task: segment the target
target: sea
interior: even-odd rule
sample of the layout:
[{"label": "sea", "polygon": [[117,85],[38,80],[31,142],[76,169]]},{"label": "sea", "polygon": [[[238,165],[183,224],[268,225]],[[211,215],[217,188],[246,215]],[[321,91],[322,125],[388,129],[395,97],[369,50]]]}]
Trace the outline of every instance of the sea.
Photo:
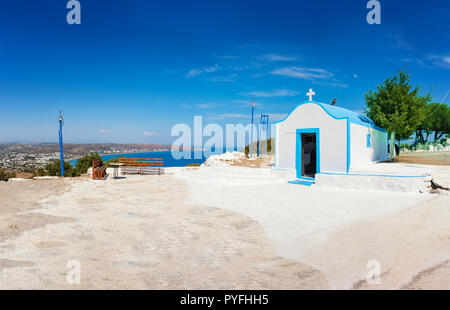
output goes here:
[{"label": "sea", "polygon": [[[104,155],[100,155],[103,160],[107,161],[113,158],[125,157],[128,158],[163,158],[165,167],[183,167],[189,164],[201,164],[207,159],[204,155],[202,151],[185,151],[181,159],[174,159],[172,155],[171,151],[150,152],[134,153],[112,154]],[[79,159],[75,159],[68,162],[71,163],[70,164],[75,167]]]}]

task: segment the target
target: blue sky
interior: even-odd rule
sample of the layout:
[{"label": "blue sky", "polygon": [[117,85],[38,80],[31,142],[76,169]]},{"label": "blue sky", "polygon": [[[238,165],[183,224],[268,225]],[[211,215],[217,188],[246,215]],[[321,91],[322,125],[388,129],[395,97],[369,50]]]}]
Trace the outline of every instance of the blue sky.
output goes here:
[{"label": "blue sky", "polygon": [[202,115],[205,123],[249,123],[251,97],[256,97],[257,106],[256,113],[269,113],[272,120],[280,118],[306,99],[306,92],[312,87],[316,93],[315,100],[328,103],[336,97],[339,106],[358,111],[364,109],[364,94],[402,68],[412,73],[412,82],[431,94],[436,102],[440,102],[450,87],[450,2],[446,0],[417,1],[381,0],[382,25],[369,25],[366,21],[366,0],[317,1],[255,1],[241,0],[215,1],[131,0],[127,1],[81,0],[81,25],[67,25],[66,20],[66,0],[16,1],[1,0],[0,8],[0,141],[57,141],[57,114],[62,109],[65,117],[64,142],[84,143],[107,142],[128,143],[171,143],[170,130],[175,123],[192,123],[194,115]]}]

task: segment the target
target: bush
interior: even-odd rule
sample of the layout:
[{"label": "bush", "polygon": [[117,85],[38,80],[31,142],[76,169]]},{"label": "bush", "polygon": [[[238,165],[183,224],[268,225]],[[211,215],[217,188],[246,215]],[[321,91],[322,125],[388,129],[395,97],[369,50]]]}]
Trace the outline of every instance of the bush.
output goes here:
[{"label": "bush", "polygon": [[270,139],[267,139],[267,151],[269,154],[272,150],[272,139],[268,138]]},{"label": "bush", "polygon": [[119,158],[111,158],[111,159],[105,162],[103,162],[103,165],[107,167],[114,167],[110,165],[112,164],[110,163],[117,163],[119,162]]},{"label": "bush", "polygon": [[92,165],[92,161],[95,159],[99,159],[101,161],[101,165],[104,165],[103,161],[98,153],[90,153],[90,154],[83,157],[79,159],[77,163],[75,168],[77,176],[78,175],[85,174]]},{"label": "bush", "polygon": [[406,149],[410,150],[411,149],[411,145],[407,143],[404,143],[400,145],[400,149]]},{"label": "bush", "polygon": [[[45,169],[46,171],[46,175],[51,176],[61,176],[61,169],[60,160],[58,159],[51,163],[47,165],[46,165]],[[64,168],[64,176],[67,177],[71,177],[80,176],[80,175],[74,167],[67,162],[65,161],[63,162]]]},{"label": "bush", "polygon": [[186,167],[198,167],[202,164],[196,163],[192,163],[190,164],[186,164],[185,168]]},{"label": "bush", "polygon": [[[260,149],[260,153],[269,153],[272,151],[272,140],[274,140],[274,138],[268,138],[270,139],[263,140],[260,142],[261,141],[256,141],[256,145],[253,145],[253,153],[256,154],[261,142],[261,148],[263,148],[268,147],[266,148],[266,152],[262,149]],[[250,145],[246,145],[244,151],[247,157],[249,157],[248,156],[250,152]]]},{"label": "bush", "polygon": [[45,169],[41,168],[39,168],[34,172],[33,177],[36,176],[45,176],[47,175],[47,171],[46,173]]},{"label": "bush", "polygon": [[16,173],[14,172],[7,172],[3,169],[0,169],[0,181],[7,181],[12,178],[14,178],[16,177]]}]

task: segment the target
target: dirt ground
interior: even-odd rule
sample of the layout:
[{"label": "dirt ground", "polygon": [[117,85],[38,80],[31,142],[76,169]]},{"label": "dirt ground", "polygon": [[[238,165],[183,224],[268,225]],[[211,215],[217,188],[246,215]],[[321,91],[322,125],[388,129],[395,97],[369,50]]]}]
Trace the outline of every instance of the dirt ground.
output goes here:
[{"label": "dirt ground", "polygon": [[[309,289],[328,288],[328,282],[320,271],[306,264],[276,256],[272,245],[258,222],[240,214],[208,206],[189,206],[184,204],[188,191],[185,183],[170,176],[131,176],[121,180],[94,181],[87,179],[74,179],[39,181],[33,180],[18,182],[0,183],[0,195],[2,199],[0,214],[1,239],[0,246],[0,289]],[[68,272],[67,263],[73,259],[81,263],[81,283],[77,285],[67,284],[66,277]]]},{"label": "dirt ground", "polygon": [[[371,190],[357,190],[295,185],[279,182],[271,174],[265,175],[257,169],[249,169],[238,167],[205,167],[197,170],[188,170],[178,173],[178,177],[189,180],[192,204],[208,205],[243,214],[257,221],[275,245],[277,255],[314,266],[324,274],[332,289],[429,289],[433,288],[450,289],[450,273],[445,262],[450,259],[450,197],[448,191],[442,189],[439,194]],[[380,262],[381,284],[373,285],[366,282],[368,271],[367,264],[372,261]],[[440,180],[446,184],[450,176],[450,167],[436,165],[436,169],[431,169],[434,179],[439,171]]]},{"label": "dirt ground", "polygon": [[16,178],[21,178],[28,179],[32,177],[34,175],[31,173],[25,172],[17,170],[9,170],[6,172],[12,172],[16,174]]},{"label": "dirt ground", "polygon": [[29,211],[40,208],[38,200],[48,197],[62,195],[66,186],[66,181],[60,180],[45,181],[40,181],[4,182],[0,182],[0,243],[25,231],[44,226],[48,224],[70,221],[70,218],[59,217],[43,214],[26,213]]},{"label": "dirt ground", "polygon": [[396,159],[397,162],[417,164],[432,165],[450,166],[450,152],[416,152],[412,153],[401,153]]},{"label": "dirt ground", "polygon": [[263,168],[268,167],[273,165],[273,155],[268,155],[265,157],[260,157],[253,159],[244,159],[234,162],[229,165],[233,166],[243,167],[254,168]]},{"label": "dirt ground", "polygon": [[[0,289],[328,289],[332,288],[357,289],[450,289],[450,222],[449,195],[308,188],[275,180],[273,175],[257,174],[258,170],[235,167],[228,172],[219,166],[217,175],[195,169],[181,168],[189,177],[181,177],[175,169],[162,176],[129,176],[118,180],[94,181],[87,177],[46,180],[27,180],[0,183]],[[374,287],[365,281],[366,265],[369,260],[378,260],[382,265],[381,285]],[[75,260],[81,265],[81,283],[76,285],[67,283],[67,263]],[[450,168],[443,167],[441,173],[448,178]],[[239,180],[239,169],[247,171]],[[212,180],[223,182],[214,185]]]}]

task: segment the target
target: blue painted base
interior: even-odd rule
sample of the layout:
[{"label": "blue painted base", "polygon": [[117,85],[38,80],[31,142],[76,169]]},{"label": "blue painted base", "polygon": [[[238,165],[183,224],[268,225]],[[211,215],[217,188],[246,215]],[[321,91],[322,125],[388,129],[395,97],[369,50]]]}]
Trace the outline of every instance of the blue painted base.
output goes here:
[{"label": "blue painted base", "polygon": [[288,181],[289,184],[300,185],[306,186],[310,186],[314,184],[315,184],[314,180],[310,181],[308,180],[304,180],[296,179],[298,180]]}]

